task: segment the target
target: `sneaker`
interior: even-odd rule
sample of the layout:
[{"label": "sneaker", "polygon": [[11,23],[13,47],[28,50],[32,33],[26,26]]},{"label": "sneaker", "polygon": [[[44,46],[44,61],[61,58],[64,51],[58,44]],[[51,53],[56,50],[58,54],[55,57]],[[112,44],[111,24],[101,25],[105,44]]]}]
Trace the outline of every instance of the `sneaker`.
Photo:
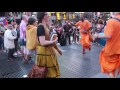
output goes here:
[{"label": "sneaker", "polygon": [[83,56],[85,53],[86,52],[82,52]]},{"label": "sneaker", "polygon": [[28,78],[28,76],[27,75],[23,75],[23,78]]},{"label": "sneaker", "polygon": [[16,56],[17,56],[17,55],[16,51],[13,55]]}]

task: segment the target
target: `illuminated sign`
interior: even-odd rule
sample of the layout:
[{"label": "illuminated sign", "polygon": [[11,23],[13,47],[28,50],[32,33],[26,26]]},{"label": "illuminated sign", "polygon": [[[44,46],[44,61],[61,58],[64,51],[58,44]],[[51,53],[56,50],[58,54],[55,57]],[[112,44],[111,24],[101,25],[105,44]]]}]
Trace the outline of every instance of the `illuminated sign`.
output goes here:
[{"label": "illuminated sign", "polygon": [[56,12],[57,20],[60,20],[60,12]]}]

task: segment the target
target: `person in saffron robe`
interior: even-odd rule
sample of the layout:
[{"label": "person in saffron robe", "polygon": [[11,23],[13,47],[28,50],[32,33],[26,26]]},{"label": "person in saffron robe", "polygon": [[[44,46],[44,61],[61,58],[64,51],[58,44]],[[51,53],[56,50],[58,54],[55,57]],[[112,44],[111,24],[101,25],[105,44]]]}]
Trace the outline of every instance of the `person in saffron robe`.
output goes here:
[{"label": "person in saffron robe", "polygon": [[[109,19],[106,25],[106,27],[104,31],[104,34],[94,34],[93,37],[96,38],[106,38],[106,44],[104,48],[102,50],[100,54],[100,60],[101,70],[102,72],[107,74],[110,78],[114,78],[118,75],[120,71],[120,12],[115,12],[115,14],[114,18]],[[114,19],[116,18],[119,19],[119,20]]]},{"label": "person in saffron robe", "polygon": [[85,54],[85,49],[87,49],[91,50],[91,40],[92,42],[91,34],[90,30],[92,26],[90,22],[89,21],[84,19],[84,17],[81,17],[80,21],[75,24],[75,25],[79,27],[79,31],[81,36],[80,42],[82,45],[82,53]]}]

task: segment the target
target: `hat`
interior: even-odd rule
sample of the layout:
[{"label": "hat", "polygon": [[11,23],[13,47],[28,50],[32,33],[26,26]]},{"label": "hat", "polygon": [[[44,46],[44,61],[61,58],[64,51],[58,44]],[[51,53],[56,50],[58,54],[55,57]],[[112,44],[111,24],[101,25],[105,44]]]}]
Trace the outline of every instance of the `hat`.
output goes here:
[{"label": "hat", "polygon": [[8,19],[8,22],[10,22],[14,20],[14,18],[12,17]]}]

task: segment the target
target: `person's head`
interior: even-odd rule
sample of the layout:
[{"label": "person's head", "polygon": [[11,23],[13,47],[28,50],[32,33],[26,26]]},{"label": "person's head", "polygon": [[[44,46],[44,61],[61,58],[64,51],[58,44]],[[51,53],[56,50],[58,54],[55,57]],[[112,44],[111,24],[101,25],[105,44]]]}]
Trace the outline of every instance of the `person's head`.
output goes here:
[{"label": "person's head", "polygon": [[37,26],[37,21],[34,17],[30,17],[28,20],[28,25],[32,25]]},{"label": "person's head", "polygon": [[20,19],[16,19],[16,24],[19,25],[20,25],[21,20]]},{"label": "person's head", "polygon": [[7,28],[11,30],[13,30],[13,26],[10,24],[8,24]]},{"label": "person's head", "polygon": [[86,19],[83,17],[84,16],[80,17],[80,21],[82,21],[82,22]]},{"label": "person's head", "polygon": [[31,12],[27,12],[27,16],[31,16]]},{"label": "person's head", "polygon": [[23,15],[22,17],[22,21],[23,19],[26,23],[28,20],[28,19],[27,15]]},{"label": "person's head", "polygon": [[98,24],[104,24],[104,21],[101,19],[99,19],[98,22]]},{"label": "person's head", "polygon": [[42,21],[45,21],[47,23],[49,20],[49,16],[47,12],[38,12],[37,15],[38,23],[42,23]]}]

